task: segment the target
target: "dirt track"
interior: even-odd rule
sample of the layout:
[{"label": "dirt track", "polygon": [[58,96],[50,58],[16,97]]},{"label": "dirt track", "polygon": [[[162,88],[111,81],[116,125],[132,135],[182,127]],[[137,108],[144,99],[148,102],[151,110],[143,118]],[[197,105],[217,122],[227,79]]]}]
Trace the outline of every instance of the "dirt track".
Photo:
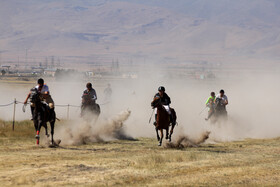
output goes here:
[{"label": "dirt track", "polygon": [[280,180],[280,162],[280,139],[256,140],[250,139],[243,141],[213,144],[204,144],[200,147],[179,149],[170,149],[158,147],[155,139],[141,138],[137,141],[117,141],[98,143],[92,143],[87,145],[71,146],[67,146],[56,148],[38,147],[34,145],[35,139],[28,133],[24,131],[24,127],[22,127],[21,132],[17,131],[13,133],[2,126],[0,136],[0,181],[3,186],[28,185],[99,185],[117,185],[121,186],[126,185],[156,185],[160,186],[165,185],[186,185],[197,186],[208,185],[212,186],[223,185],[278,185]]}]

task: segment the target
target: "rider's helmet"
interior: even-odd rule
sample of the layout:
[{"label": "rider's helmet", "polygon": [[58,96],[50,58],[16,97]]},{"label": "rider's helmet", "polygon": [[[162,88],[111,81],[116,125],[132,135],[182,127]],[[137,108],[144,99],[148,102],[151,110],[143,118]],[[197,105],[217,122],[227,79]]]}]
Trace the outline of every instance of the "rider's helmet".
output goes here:
[{"label": "rider's helmet", "polygon": [[90,89],[92,88],[92,84],[91,83],[87,83],[86,86],[89,90]]},{"label": "rider's helmet", "polygon": [[41,85],[45,84],[44,83],[44,81],[41,77],[40,79],[38,79],[37,83]]},{"label": "rider's helmet", "polygon": [[165,89],[163,86],[162,87],[161,85],[158,89],[158,91],[163,91],[164,93]]},{"label": "rider's helmet", "polygon": [[220,93],[224,94],[224,90],[222,89],[221,88]]}]

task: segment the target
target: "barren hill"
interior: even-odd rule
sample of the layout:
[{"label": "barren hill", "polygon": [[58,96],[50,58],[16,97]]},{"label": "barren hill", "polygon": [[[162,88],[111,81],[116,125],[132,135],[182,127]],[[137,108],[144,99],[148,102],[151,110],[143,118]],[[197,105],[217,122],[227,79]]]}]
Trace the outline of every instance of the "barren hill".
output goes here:
[{"label": "barren hill", "polygon": [[261,58],[271,60],[279,59],[280,39],[280,21],[279,2],[274,0],[240,1],[219,0],[207,1],[203,0],[171,1],[165,0],[141,1],[137,0],[129,1],[114,0],[104,1],[100,0],[90,1],[55,1],[51,0],[29,1],[10,0],[12,1],[0,1],[0,49],[2,61],[15,60],[19,57],[24,58],[28,50],[28,58],[42,60],[46,56],[54,55],[69,60],[79,59],[86,62],[97,61],[110,61],[114,58],[152,59],[159,62],[165,59],[170,59],[178,62],[192,60],[209,60],[253,58]]}]

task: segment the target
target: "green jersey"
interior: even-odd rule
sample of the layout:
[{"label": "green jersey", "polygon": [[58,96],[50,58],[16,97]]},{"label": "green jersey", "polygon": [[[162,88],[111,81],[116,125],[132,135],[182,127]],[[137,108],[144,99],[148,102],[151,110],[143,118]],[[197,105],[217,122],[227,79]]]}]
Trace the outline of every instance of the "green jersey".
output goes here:
[{"label": "green jersey", "polygon": [[207,100],[205,104],[207,105],[211,103],[212,105],[214,102],[216,97],[214,96],[215,97],[210,96]]}]

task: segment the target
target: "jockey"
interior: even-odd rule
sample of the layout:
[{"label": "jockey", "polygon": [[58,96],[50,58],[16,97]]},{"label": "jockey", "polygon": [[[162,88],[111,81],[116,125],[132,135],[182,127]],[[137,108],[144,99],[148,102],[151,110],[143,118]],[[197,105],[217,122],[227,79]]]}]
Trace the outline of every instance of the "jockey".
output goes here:
[{"label": "jockey", "polygon": [[[163,106],[166,110],[170,116],[170,120],[172,124],[175,123],[173,119],[173,117],[171,113],[170,107],[169,105],[171,104],[171,100],[169,96],[165,93],[165,88],[162,86],[161,85],[158,89],[158,93],[153,97],[156,98],[160,98],[160,101]],[[157,119],[157,108],[155,108],[155,120]],[[157,122],[153,123],[155,124]]]},{"label": "jockey", "polygon": [[[42,99],[42,101],[46,102],[50,109],[50,114],[53,115],[54,113],[54,102],[50,94],[48,86],[45,83],[44,85],[44,81],[41,77],[40,79],[38,79],[37,83],[38,85],[34,87],[36,88],[41,95]],[[31,92],[29,92],[29,95],[28,93],[26,100],[25,98],[24,104],[27,104],[28,99],[30,98]],[[31,110],[33,116],[34,107],[34,103],[31,103]],[[53,118],[50,119],[54,120]]]},{"label": "jockey", "polygon": [[216,97],[215,102],[216,108],[218,107],[217,105],[222,108],[222,112],[225,112],[225,114],[227,113],[226,110],[226,105],[228,105],[228,99],[226,95],[223,93],[225,93],[224,90],[220,90],[220,94]]},{"label": "jockey", "polygon": [[83,104],[88,104],[92,103],[95,104],[97,99],[97,95],[95,89],[92,88],[92,84],[91,83],[87,83],[86,86],[86,88],[88,89],[84,90],[82,97],[82,104],[85,105]]},{"label": "jockey", "polygon": [[208,113],[208,117],[204,119],[206,120],[211,119],[209,118],[213,115],[215,106],[214,102],[216,97],[215,94],[215,92],[211,92],[210,96],[207,100],[205,104],[207,105],[205,106],[209,108]]}]

